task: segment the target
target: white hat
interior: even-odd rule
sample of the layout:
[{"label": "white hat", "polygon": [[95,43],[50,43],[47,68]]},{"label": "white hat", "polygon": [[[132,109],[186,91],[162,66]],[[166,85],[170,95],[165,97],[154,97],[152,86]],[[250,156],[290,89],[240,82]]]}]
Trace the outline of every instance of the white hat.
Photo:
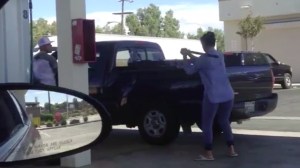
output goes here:
[{"label": "white hat", "polygon": [[45,37],[41,37],[38,41],[38,45],[39,47],[49,44],[50,44],[54,41],[50,41],[49,38],[44,36]]}]

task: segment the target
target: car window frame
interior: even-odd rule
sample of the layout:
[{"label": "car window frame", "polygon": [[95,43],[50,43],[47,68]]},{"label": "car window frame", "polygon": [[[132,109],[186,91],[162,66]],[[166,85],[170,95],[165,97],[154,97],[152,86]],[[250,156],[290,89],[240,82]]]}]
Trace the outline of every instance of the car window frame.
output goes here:
[{"label": "car window frame", "polygon": [[17,108],[17,110],[19,113],[23,122],[23,124],[28,125],[29,120],[30,121],[27,113],[21,105],[17,98],[16,97],[13,93],[9,92],[9,95],[10,93],[12,99],[14,103],[16,108]]},{"label": "car window frame", "polygon": [[[3,141],[0,145],[0,159],[2,160],[6,159],[12,156],[10,156],[19,144],[27,134],[29,130],[30,127],[28,125],[24,124],[23,120],[20,118],[23,118],[19,116],[22,114],[18,111],[19,119],[20,121],[15,125],[13,130],[7,140]],[[14,110],[18,110],[19,109],[15,107],[16,105],[13,99],[14,95],[13,95],[8,91],[6,91],[7,94],[2,96],[5,96],[6,99],[10,99],[13,100],[9,102],[8,105],[10,109]],[[14,115],[13,112],[12,115]],[[19,105],[18,103],[17,105]]]},{"label": "car window frame", "polygon": [[[264,56],[268,57],[269,58],[273,61],[273,63],[276,63],[277,65],[278,62],[274,57],[269,54],[265,53],[264,52]],[[271,62],[268,63],[272,64]]]}]

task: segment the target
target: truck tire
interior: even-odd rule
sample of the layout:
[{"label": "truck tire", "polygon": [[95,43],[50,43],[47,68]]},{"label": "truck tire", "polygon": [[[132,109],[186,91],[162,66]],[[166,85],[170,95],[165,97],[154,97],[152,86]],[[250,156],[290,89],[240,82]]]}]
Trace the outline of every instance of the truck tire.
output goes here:
[{"label": "truck tire", "polygon": [[175,140],[179,133],[180,125],[178,120],[175,114],[170,112],[168,108],[162,107],[155,107],[153,106],[149,108],[145,108],[145,109],[139,120],[139,122],[138,126],[140,135],[142,136],[144,140],[150,144],[155,145],[165,145],[170,143]]},{"label": "truck tire", "polygon": [[289,73],[285,73],[284,75],[284,79],[282,83],[281,84],[281,85],[283,89],[290,89],[292,86],[292,78],[290,74]]}]

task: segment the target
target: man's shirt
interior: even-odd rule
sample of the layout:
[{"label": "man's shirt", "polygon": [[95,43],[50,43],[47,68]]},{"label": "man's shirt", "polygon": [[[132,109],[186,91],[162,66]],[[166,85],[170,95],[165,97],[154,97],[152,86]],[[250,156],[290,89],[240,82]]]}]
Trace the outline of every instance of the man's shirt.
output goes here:
[{"label": "man's shirt", "polygon": [[52,56],[44,52],[39,52],[41,53],[36,54],[33,60],[33,74],[36,80],[38,80],[39,83],[50,85],[56,85],[57,66],[57,62],[55,58]]}]

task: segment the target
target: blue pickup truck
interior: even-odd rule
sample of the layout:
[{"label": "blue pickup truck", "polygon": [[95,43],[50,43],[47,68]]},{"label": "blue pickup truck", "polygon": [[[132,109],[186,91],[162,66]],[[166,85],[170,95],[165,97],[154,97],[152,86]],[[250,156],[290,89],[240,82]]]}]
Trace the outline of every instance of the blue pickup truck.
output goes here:
[{"label": "blue pickup truck", "polygon": [[[148,143],[159,145],[167,144],[173,141],[177,136],[181,126],[186,128],[195,124],[200,124],[201,110],[201,101],[203,94],[203,87],[199,75],[187,75],[183,69],[179,69],[174,66],[179,60],[164,60],[164,55],[159,45],[155,43],[143,41],[124,41],[116,41],[96,42],[97,61],[89,64],[89,94],[102,102],[111,114],[113,125],[125,125],[128,127],[134,127],[138,126],[140,134]],[[225,60],[229,77],[235,93],[235,104],[231,116],[231,122],[237,122],[245,120],[255,116],[261,116],[273,111],[277,105],[277,94],[272,92],[273,88],[274,78],[270,65],[266,65],[250,66],[244,64],[245,56],[237,54],[232,54],[226,53]],[[217,124],[214,129],[218,130]]]}]

